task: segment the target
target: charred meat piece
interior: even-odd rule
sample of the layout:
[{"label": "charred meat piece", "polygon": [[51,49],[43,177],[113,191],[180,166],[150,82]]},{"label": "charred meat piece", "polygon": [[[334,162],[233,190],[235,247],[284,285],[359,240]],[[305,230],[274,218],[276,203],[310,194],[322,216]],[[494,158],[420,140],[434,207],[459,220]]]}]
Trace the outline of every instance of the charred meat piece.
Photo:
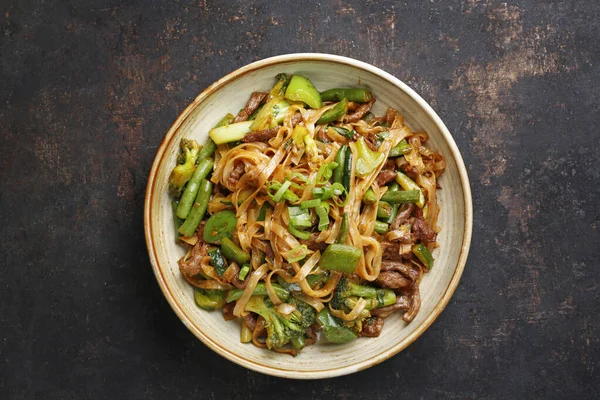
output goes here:
[{"label": "charred meat piece", "polygon": [[272,138],[276,136],[280,128],[281,127],[276,127],[257,131],[248,133],[241,141],[247,143],[252,142],[266,142]]},{"label": "charred meat piece", "polygon": [[359,334],[359,336],[366,337],[378,337],[383,329],[384,322],[383,318],[376,316],[365,319],[364,323],[363,321],[362,329]]},{"label": "charred meat piece", "polygon": [[250,98],[244,108],[234,119],[234,123],[246,121],[258,108],[262,102],[263,102],[267,95],[267,93],[257,92],[253,92]]}]

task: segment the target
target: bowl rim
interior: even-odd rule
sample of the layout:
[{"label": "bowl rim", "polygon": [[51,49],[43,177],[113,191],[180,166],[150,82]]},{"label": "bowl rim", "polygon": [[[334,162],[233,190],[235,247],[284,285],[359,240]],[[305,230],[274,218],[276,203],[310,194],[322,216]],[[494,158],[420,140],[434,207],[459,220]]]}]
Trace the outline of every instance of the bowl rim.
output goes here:
[{"label": "bowl rim", "polygon": [[[378,364],[397,354],[415,341],[437,318],[449,302],[460,280],[467,260],[472,234],[473,212],[471,190],[466,168],[458,148],[449,131],[439,116],[423,98],[401,80],[377,67],[352,58],[322,53],[291,53],[259,60],[237,69],[221,78],[209,86],[184,109],[167,132],[158,149],[148,177],[144,203],[144,229],[148,252],[154,273],[163,294],[174,311],[187,328],[207,346],[218,354],[239,365],[264,374],[285,378],[304,379],[319,379],[340,376],[357,372]],[[437,126],[449,147],[457,166],[464,198],[465,215],[463,240],[457,264],[449,284],[441,298],[432,311],[412,333],[400,342],[371,358],[342,367],[321,370],[295,371],[259,363],[235,354],[215,342],[195,325],[169,290],[158,260],[152,230],[152,211],[151,207],[154,188],[157,183],[156,176],[159,166],[174,135],[192,111],[196,107],[214,92],[231,82],[251,72],[273,65],[294,63],[299,61],[310,61],[342,64],[363,70],[384,79],[405,92],[424,110]]]}]

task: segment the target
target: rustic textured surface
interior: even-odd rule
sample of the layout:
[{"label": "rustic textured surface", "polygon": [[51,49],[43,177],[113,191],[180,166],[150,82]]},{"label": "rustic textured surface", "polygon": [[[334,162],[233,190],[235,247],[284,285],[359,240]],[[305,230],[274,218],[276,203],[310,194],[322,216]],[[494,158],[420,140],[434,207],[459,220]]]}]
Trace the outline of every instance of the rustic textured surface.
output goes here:
[{"label": "rustic textured surface", "polygon": [[[413,2],[324,2],[309,6],[294,2],[247,1],[234,4],[195,0],[151,1],[3,1],[0,5],[0,250],[3,273],[0,292],[0,397],[18,399],[145,398],[266,398],[280,391],[290,398],[382,398],[597,398],[600,394],[600,188],[600,143],[598,134],[600,85],[600,9],[596,2],[494,2],[489,0]],[[227,72],[255,60],[277,54],[303,51],[328,52],[357,58],[383,68],[411,85],[436,109],[453,134],[463,154],[472,180],[475,214],[473,245],[465,273],[452,301],[432,327],[407,350],[383,364],[351,376],[324,381],[298,382],[267,377],[239,368],[208,350],[179,322],[160,293],[149,266],[142,229],[142,204],[147,174],[161,138],[181,110],[204,88]]]}]

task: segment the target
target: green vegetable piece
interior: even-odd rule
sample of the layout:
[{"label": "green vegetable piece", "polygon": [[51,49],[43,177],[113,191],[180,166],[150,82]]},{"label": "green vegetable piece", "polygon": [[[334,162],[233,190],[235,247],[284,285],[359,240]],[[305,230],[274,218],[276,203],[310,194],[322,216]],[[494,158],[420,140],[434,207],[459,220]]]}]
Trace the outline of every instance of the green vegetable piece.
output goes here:
[{"label": "green vegetable piece", "polygon": [[233,261],[240,265],[246,264],[250,262],[250,255],[245,252],[238,246],[228,237],[223,237],[221,240],[221,250],[223,254],[229,261]]},{"label": "green vegetable piece", "polygon": [[297,246],[286,253],[285,257],[288,262],[296,262],[302,260],[306,257],[308,253],[308,249],[306,245],[299,245]]},{"label": "green vegetable piece", "polygon": [[200,161],[190,180],[186,186],[179,203],[176,214],[180,219],[186,219],[191,210],[199,190],[201,181],[206,178],[211,171],[214,165],[214,162],[212,158],[207,158]]},{"label": "green vegetable piece", "polygon": [[[217,146],[213,140],[209,137],[206,142],[204,146],[201,150],[198,156],[198,160],[202,160],[213,155],[217,148]],[[229,113],[223,117],[213,128],[217,128],[231,124],[235,117]]]},{"label": "green vegetable piece", "polygon": [[388,230],[389,229],[389,225],[387,223],[379,221],[375,221],[375,225],[374,229],[377,233],[381,234],[385,234]]},{"label": "green vegetable piece", "polygon": [[327,111],[317,120],[317,124],[323,124],[332,122],[337,120],[347,113],[348,109],[348,100],[344,98],[333,107]]},{"label": "green vegetable piece", "polygon": [[425,197],[423,191],[416,182],[415,182],[405,174],[401,172],[397,172],[396,181],[404,190],[408,191],[415,190],[419,192],[419,198],[415,203],[418,207],[423,208],[425,204]]},{"label": "green vegetable piece", "polygon": [[292,75],[292,77],[285,93],[285,98],[292,101],[301,101],[305,103],[310,107],[314,109],[319,109],[322,105],[321,95],[311,82],[307,78],[300,75]]},{"label": "green vegetable piece", "polygon": [[336,243],[342,244],[345,243],[346,238],[348,233],[349,225],[349,221],[348,214],[344,213],[342,217],[342,220],[339,231],[338,236],[336,239]]},{"label": "green vegetable piece", "polygon": [[249,264],[245,264],[240,270],[239,274],[238,275],[239,280],[244,281],[247,275],[251,268]]},{"label": "green vegetable piece", "polygon": [[346,153],[349,152],[349,147],[345,145],[341,146],[336,155],[335,160],[337,167],[333,171],[333,181],[336,183],[342,183],[344,174],[345,163],[346,157]]},{"label": "green vegetable piece", "polygon": [[[390,211],[390,215],[387,220],[384,221],[388,223],[389,224],[391,224],[395,219],[397,215],[400,205],[398,204],[393,204],[395,205],[391,205]],[[386,192],[393,192],[398,191],[400,190],[400,186],[397,182],[393,181],[388,186],[388,191]]]},{"label": "green vegetable piece", "polygon": [[273,116],[275,121],[277,124],[281,124],[283,121],[288,109],[289,109],[290,105],[288,102],[281,100],[272,107]]},{"label": "green vegetable piece", "polygon": [[391,149],[388,155],[388,157],[397,157],[405,154],[411,151],[412,148],[405,139],[404,139]]},{"label": "green vegetable piece", "polygon": [[305,346],[305,340],[303,335],[299,335],[299,336],[292,337],[291,342],[294,349],[298,351],[302,350]]},{"label": "green vegetable piece", "polygon": [[349,101],[362,103],[371,101],[372,96],[369,90],[362,88],[334,88],[325,91],[321,93],[321,97],[323,101],[340,101],[345,98]]},{"label": "green vegetable piece", "polygon": [[[348,194],[350,192],[352,176],[352,172],[353,156],[352,152],[349,148],[346,152],[345,157],[343,175],[342,184]],[[358,167],[358,161],[357,164]]]},{"label": "green vegetable piece", "polygon": [[194,288],[194,298],[197,305],[201,308],[207,311],[213,311],[221,308],[225,305],[225,301],[226,291],[220,290],[212,290],[206,289]]},{"label": "green vegetable piece", "polygon": [[415,244],[412,249],[413,254],[423,263],[429,271],[433,267],[434,261],[432,255],[425,245],[421,244]]},{"label": "green vegetable piece", "polygon": [[209,137],[206,142],[204,146],[200,151],[199,155],[198,156],[198,160],[204,160],[204,159],[212,156],[216,150],[217,146],[211,138]]},{"label": "green vegetable piece", "polygon": [[178,240],[179,238],[179,234],[178,230],[183,223],[184,221],[177,217],[176,212],[179,202],[175,200],[172,200],[171,203],[173,215],[173,219],[175,230],[175,239]]},{"label": "green vegetable piece", "polygon": [[390,289],[372,287],[353,282],[345,277],[342,277],[338,283],[335,290],[334,295],[331,301],[331,306],[336,309],[353,309],[358,299],[363,297],[367,302],[366,309],[369,310],[390,305],[395,304],[396,300],[396,294]]},{"label": "green vegetable piece", "polygon": [[313,199],[309,200],[306,200],[300,203],[300,207],[303,209],[308,209],[317,207],[321,205],[321,200],[319,199]]},{"label": "green vegetable piece", "polygon": [[269,208],[272,208],[270,204],[267,202],[265,202],[261,208],[257,217],[257,221],[261,222],[264,221],[265,221],[266,215]]},{"label": "green vegetable piece", "polygon": [[366,192],[363,198],[363,202],[366,204],[373,204],[377,202],[378,201],[377,197],[374,192],[370,187]]},{"label": "green vegetable piece", "polygon": [[315,210],[319,219],[318,225],[318,229],[319,231],[323,231],[327,229],[329,225],[329,213],[327,207],[323,206],[324,205],[320,205],[316,207],[315,206]]},{"label": "green vegetable piece", "polygon": [[219,248],[214,248],[208,252],[208,254],[210,258],[210,262],[213,267],[214,267],[219,277],[221,277],[227,268],[227,266],[224,259],[223,258],[221,251]]},{"label": "green vegetable piece", "polygon": [[179,163],[172,171],[169,178],[169,192],[174,197],[179,197],[183,190],[184,185],[191,179],[196,168],[196,164],[200,151],[200,147],[195,140],[182,139],[180,142],[181,155],[177,158]]},{"label": "green vegetable piece", "polygon": [[220,144],[238,141],[242,140],[246,134],[250,132],[250,127],[254,121],[244,121],[242,122],[234,123],[220,127],[211,129],[209,133],[210,138],[218,145]]},{"label": "green vegetable piece", "polygon": [[349,245],[339,243],[335,243],[328,246],[323,253],[319,261],[320,268],[339,271],[345,273],[354,273],[360,259],[362,251]]},{"label": "green vegetable piece", "polygon": [[304,240],[308,240],[310,237],[310,233],[299,229],[296,229],[291,223],[288,227],[288,231],[293,235],[298,238]]},{"label": "green vegetable piece", "polygon": [[205,214],[212,191],[213,184],[205,179],[202,179],[200,183],[198,192],[194,203],[185,221],[179,229],[180,233],[186,236],[192,236],[198,227]]},{"label": "green vegetable piece", "polygon": [[288,106],[290,105],[286,101],[284,105],[283,102],[284,94],[288,84],[288,78],[286,74],[279,74],[275,77],[277,81],[268,94],[266,102],[257,114],[253,122],[250,127],[251,131],[255,131],[274,127],[282,121]]},{"label": "green vegetable piece", "polygon": [[392,215],[392,205],[383,201],[378,202],[377,218],[387,220],[385,221],[389,220]]},{"label": "green vegetable piece", "polygon": [[407,190],[405,191],[387,192],[382,196],[381,200],[387,202],[391,204],[415,203],[419,201],[421,192],[417,190]]},{"label": "green vegetable piece", "polygon": [[312,226],[312,223],[310,213],[308,209],[304,209],[301,207],[288,207],[288,211],[290,218],[290,226],[293,226],[295,228],[308,228]]},{"label": "green vegetable piece", "polygon": [[249,300],[245,308],[248,311],[254,312],[265,318],[265,326],[267,333],[266,345],[269,349],[282,347],[296,338],[304,336],[309,326],[315,322],[316,314],[315,309],[306,303],[292,296],[288,302],[297,308],[287,316],[282,316],[274,309],[273,305],[268,299],[263,296],[252,296]]},{"label": "green vegetable piece", "polygon": [[328,308],[325,308],[317,314],[317,320],[327,339],[331,343],[341,344],[349,342],[357,338],[357,335],[351,330],[343,326],[343,322],[331,314]]},{"label": "green vegetable piece", "polygon": [[373,121],[376,117],[373,113],[369,111],[362,117],[362,121],[363,120],[369,124]]},{"label": "green vegetable piece", "polygon": [[207,220],[204,230],[203,238],[205,242],[212,243],[217,243],[224,237],[231,237],[235,230],[237,221],[236,215],[233,211],[225,210],[216,213]]},{"label": "green vegetable piece", "polygon": [[327,183],[331,177],[333,173],[333,172],[339,165],[338,163],[334,161],[334,162],[323,164],[320,168],[317,175],[316,182],[318,185],[322,185]]},{"label": "green vegetable piece", "polygon": [[[229,303],[237,300],[243,295],[244,289],[235,288],[228,291],[226,298],[226,302]],[[285,289],[277,283],[272,283],[272,286],[279,298],[285,301],[289,298],[289,291]],[[253,296],[266,296],[267,294],[266,286],[264,282],[259,282],[253,292]]]},{"label": "green vegetable piece", "polygon": [[362,137],[356,141],[356,145],[358,156],[356,164],[356,175],[360,177],[365,177],[378,167],[385,159],[385,154],[375,151],[371,150],[367,145]]}]

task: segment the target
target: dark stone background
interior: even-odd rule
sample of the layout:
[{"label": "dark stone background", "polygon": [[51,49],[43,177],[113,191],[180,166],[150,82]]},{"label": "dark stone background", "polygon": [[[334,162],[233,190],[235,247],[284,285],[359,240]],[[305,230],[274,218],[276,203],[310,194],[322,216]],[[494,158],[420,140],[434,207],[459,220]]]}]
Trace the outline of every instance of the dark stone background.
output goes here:
[{"label": "dark stone background", "polygon": [[[195,0],[148,1],[92,0],[51,1],[0,0],[0,84],[0,397],[13,399],[306,398],[315,399],[478,398],[598,398],[600,390],[600,294],[599,108],[600,86],[600,8],[597,1],[523,1],[502,3],[489,0],[408,2],[370,1],[308,3],[263,1],[218,2]],[[277,54],[312,51],[347,55],[381,67],[408,83],[436,109],[455,137],[471,176],[475,212],[473,242],[464,276],[450,304],[430,329],[407,350],[378,366],[351,376],[319,381],[292,381],[260,375],[232,364],[206,348],[178,320],[162,296],[151,270],[144,241],[142,210],[147,175],[161,139],[180,111],[203,89],[223,75],[250,62]]]}]

